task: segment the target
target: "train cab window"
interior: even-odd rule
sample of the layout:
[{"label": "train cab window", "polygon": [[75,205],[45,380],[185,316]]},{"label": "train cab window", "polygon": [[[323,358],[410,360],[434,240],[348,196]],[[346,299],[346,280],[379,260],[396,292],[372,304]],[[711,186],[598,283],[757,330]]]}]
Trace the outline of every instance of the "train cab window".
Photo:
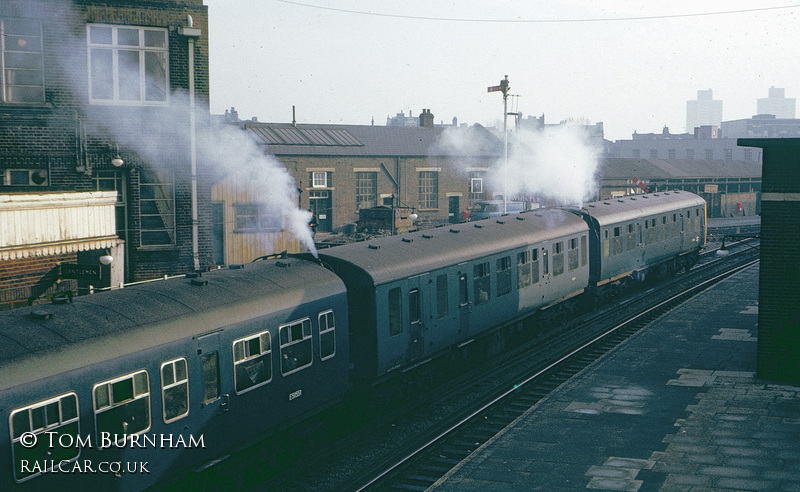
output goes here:
[{"label": "train cab window", "polygon": [[150,427],[151,418],[150,405],[149,376],[144,370],[95,385],[93,392],[94,398],[95,428],[98,437],[104,433],[112,435],[136,435],[147,431]]},{"label": "train cab window", "polygon": [[399,287],[390,289],[388,293],[388,310],[389,332],[390,336],[395,336],[400,334],[403,330],[402,303],[402,297],[401,290]]},{"label": "train cab window", "polygon": [[437,276],[436,287],[437,285],[437,319],[445,318],[448,314],[448,291],[447,274],[442,274]]},{"label": "train cab window", "polygon": [[409,291],[409,322],[412,324],[419,323],[421,318],[421,292],[417,289],[413,289]]},{"label": "train cab window", "polygon": [[319,314],[318,321],[319,319],[320,358],[321,360],[325,360],[335,355],[336,342],[335,335],[335,322],[333,310],[330,310]]},{"label": "train cab window", "polygon": [[[80,453],[80,446],[50,446],[50,442],[58,442],[61,435],[73,437],[64,438],[63,442],[76,442],[80,432],[77,394],[69,393],[12,411],[9,418],[15,481],[21,482],[52,470],[53,464],[67,462],[77,459]],[[28,441],[22,443],[22,435],[30,432],[39,437],[31,448]],[[48,433],[50,437],[38,436],[44,432]]]},{"label": "train cab window", "polygon": [[573,238],[568,241],[567,264],[568,271],[572,271],[576,269],[580,266],[580,259],[578,245],[578,238]]},{"label": "train cab window", "polygon": [[564,265],[563,242],[557,242],[553,244],[552,249],[553,254],[552,259],[552,265],[553,277],[558,276],[564,273]]},{"label": "train cab window", "polygon": [[281,358],[281,371],[284,376],[293,373],[311,365],[313,350],[312,344],[311,323],[310,319],[305,319],[296,321],[290,324],[284,325],[279,328]]},{"label": "train cab window", "polygon": [[186,416],[189,412],[189,391],[187,367],[186,359],[182,358],[164,363],[161,367],[162,387],[163,417],[165,424]]},{"label": "train cab window", "polygon": [[524,251],[517,254],[518,289],[522,289],[531,285],[532,281],[531,260],[531,255],[529,251]]},{"label": "train cab window", "polygon": [[510,293],[512,289],[511,260],[510,255],[496,260],[497,292],[497,296],[499,297]]},{"label": "train cab window", "polygon": [[219,362],[219,353],[215,351],[201,355],[202,368],[203,370],[203,385],[204,389],[203,396],[203,403],[209,403],[219,398],[221,393],[220,385]]},{"label": "train cab window", "polygon": [[489,262],[483,262],[474,265],[474,288],[475,304],[478,305],[489,301],[490,297],[490,286],[491,282],[490,271],[490,266]]},{"label": "train cab window", "polygon": [[272,362],[271,339],[269,331],[265,331],[233,342],[234,377],[235,389],[237,395],[267,383],[272,380]]}]

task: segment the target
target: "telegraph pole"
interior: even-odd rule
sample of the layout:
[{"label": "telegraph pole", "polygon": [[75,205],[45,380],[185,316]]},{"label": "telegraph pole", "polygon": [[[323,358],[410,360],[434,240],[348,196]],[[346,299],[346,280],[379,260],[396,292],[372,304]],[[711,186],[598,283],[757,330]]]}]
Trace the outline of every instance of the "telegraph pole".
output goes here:
[{"label": "telegraph pole", "polygon": [[500,85],[488,87],[487,92],[492,92],[501,91],[503,95],[503,122],[504,144],[504,158],[503,181],[503,214],[507,213],[507,205],[508,199],[507,195],[508,165],[508,144],[507,121],[507,104],[508,92],[510,88],[508,77],[506,74],[504,78],[500,81]]}]

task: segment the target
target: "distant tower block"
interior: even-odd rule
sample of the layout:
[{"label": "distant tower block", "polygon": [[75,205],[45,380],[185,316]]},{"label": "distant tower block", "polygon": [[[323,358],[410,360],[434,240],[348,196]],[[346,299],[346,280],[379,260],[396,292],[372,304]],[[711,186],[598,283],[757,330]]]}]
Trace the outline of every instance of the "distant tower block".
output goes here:
[{"label": "distant tower block", "polygon": [[745,138],[737,140],[738,146],[763,148],[761,212],[761,257],[759,283],[758,349],[757,362],[758,377],[764,379],[800,383],[800,138],[772,139],[752,139]]}]

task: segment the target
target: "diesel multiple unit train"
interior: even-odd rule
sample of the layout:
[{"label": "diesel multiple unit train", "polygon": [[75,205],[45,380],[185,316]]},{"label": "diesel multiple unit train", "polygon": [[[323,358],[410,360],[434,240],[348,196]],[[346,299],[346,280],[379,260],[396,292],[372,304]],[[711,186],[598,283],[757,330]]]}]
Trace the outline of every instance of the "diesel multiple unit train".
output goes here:
[{"label": "diesel multiple unit train", "polygon": [[118,489],[142,489],[178,472],[211,466],[237,446],[287,423],[299,421],[353,390],[467,346],[476,347],[498,329],[620,283],[642,278],[654,272],[691,268],[705,242],[706,202],[692,193],[674,191],[588,203],[580,209],[552,208],[442,227],[321,250],[318,261],[307,253],[184,277],[143,283],[106,293],[80,297],[0,313],[0,488],[7,491],[89,486]]}]

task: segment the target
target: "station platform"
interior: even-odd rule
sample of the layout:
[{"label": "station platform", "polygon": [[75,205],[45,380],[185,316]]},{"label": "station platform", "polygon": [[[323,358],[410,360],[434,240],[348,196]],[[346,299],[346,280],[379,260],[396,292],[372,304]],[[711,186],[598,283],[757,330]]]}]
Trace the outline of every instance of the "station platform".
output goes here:
[{"label": "station platform", "polygon": [[756,379],[758,292],[758,266],[754,266],[712,287],[657,320],[560,387],[459,464],[429,489],[436,492],[461,491],[574,491],[578,490],[641,491],[672,491],[787,490],[800,491],[800,386]]}]

